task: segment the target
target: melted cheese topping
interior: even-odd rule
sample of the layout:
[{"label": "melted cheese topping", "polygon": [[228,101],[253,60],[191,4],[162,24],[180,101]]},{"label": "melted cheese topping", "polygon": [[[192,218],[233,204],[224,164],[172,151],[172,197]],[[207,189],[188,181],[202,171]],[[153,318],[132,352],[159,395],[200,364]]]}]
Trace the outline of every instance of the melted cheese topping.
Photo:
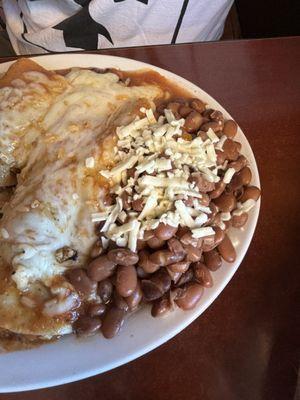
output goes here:
[{"label": "melted cheese topping", "polygon": [[[139,100],[151,101],[162,94],[159,88],[152,86],[126,87],[114,73],[98,74],[88,70],[73,70],[65,77],[52,81],[41,73],[27,73],[28,83],[14,82],[12,87],[0,89],[1,136],[0,149],[6,162],[12,162],[23,167],[15,192],[10,202],[3,207],[4,216],[0,221],[2,236],[0,243],[0,251],[5,263],[12,266],[15,272],[13,278],[19,289],[26,290],[31,282],[39,280],[49,285],[54,276],[63,272],[69,263],[59,264],[55,258],[55,251],[66,245],[78,250],[79,258],[71,264],[82,265],[85,261],[91,246],[95,240],[94,228],[90,220],[90,215],[101,208],[105,182],[95,171],[112,164],[115,139],[113,133],[115,124],[127,124],[132,120]],[[20,160],[18,156],[24,147],[24,143],[30,143]]]}]

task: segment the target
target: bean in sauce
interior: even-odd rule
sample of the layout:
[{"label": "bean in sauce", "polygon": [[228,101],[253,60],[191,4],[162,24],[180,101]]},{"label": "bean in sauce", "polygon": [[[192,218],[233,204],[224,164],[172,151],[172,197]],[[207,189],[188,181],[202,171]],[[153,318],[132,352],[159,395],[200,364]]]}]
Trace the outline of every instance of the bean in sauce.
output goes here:
[{"label": "bean in sauce", "polygon": [[111,338],[118,334],[124,322],[125,316],[125,311],[116,307],[111,307],[107,312],[103,319],[101,329],[102,333],[105,338]]},{"label": "bean in sauce", "polygon": [[127,303],[130,311],[134,311],[139,305],[142,299],[143,295],[140,284],[139,280],[135,289],[131,295],[125,298],[125,300]]},{"label": "bean in sauce", "polygon": [[218,207],[218,209],[225,213],[230,212],[236,207],[236,199],[233,193],[227,193],[225,192],[221,194],[220,197],[216,198],[213,200],[214,204]]},{"label": "bean in sauce", "polygon": [[213,281],[212,276],[209,270],[206,266],[206,265],[200,262],[196,262],[198,263],[193,264],[194,277],[197,282],[204,287],[209,288],[213,286]]},{"label": "bean in sauce", "polygon": [[240,215],[233,215],[231,221],[231,225],[235,228],[239,228],[243,227],[246,223],[248,219],[248,215],[247,213],[243,213]]},{"label": "bean in sauce", "polygon": [[203,294],[203,287],[197,283],[193,282],[190,282],[192,283],[188,283],[185,287],[184,290],[179,297],[175,299],[176,304],[181,308],[184,310],[188,310],[192,309],[197,305],[201,298]]},{"label": "bean in sauce", "polygon": [[78,318],[78,319],[74,324],[74,330],[78,336],[89,336],[93,335],[100,329],[101,325],[101,321],[99,318],[87,316],[82,316]]},{"label": "bean in sauce", "polygon": [[236,122],[232,120],[227,120],[224,125],[223,132],[227,137],[231,139],[235,136],[237,132],[238,126]]},{"label": "bean in sauce", "polygon": [[116,289],[119,294],[123,297],[127,297],[131,295],[134,291],[136,289],[137,283],[137,275],[135,267],[131,265],[119,265],[117,269],[116,284]]},{"label": "bean in sauce", "polygon": [[193,133],[197,131],[199,129],[203,122],[203,119],[200,113],[196,111],[193,111],[187,115],[184,126],[185,130],[189,133]]},{"label": "bean in sauce", "polygon": [[108,279],[106,279],[99,282],[97,292],[102,302],[105,304],[109,303],[111,299],[113,291],[113,286],[112,282]]},{"label": "bean in sauce", "polygon": [[96,290],[97,286],[97,282],[94,281],[88,277],[86,272],[85,270],[80,268],[76,268],[67,272],[67,277],[70,282],[79,293],[82,297],[88,297],[92,295]]},{"label": "bean in sauce", "polygon": [[161,223],[160,223],[156,229],[154,231],[154,235],[160,240],[165,241],[170,239],[176,234],[177,228],[167,224]]},{"label": "bean in sauce", "polygon": [[235,261],[236,257],[236,252],[234,247],[230,239],[226,233],[225,236],[222,242],[217,247],[220,254],[224,260],[230,263],[232,263]]},{"label": "bean in sauce", "polygon": [[246,187],[243,194],[239,200],[242,202],[244,202],[250,199],[257,201],[259,198],[261,194],[261,192],[259,188],[255,186],[249,186],[247,187]]},{"label": "bean in sauce", "polygon": [[162,298],[155,300],[152,305],[151,311],[151,315],[154,317],[160,317],[165,315],[171,311],[171,306],[170,299],[167,297],[162,297]]},{"label": "bean in sauce", "polygon": [[118,248],[116,249],[110,250],[107,255],[108,259],[113,263],[125,266],[133,265],[137,263],[139,259],[138,255],[130,250],[128,249],[122,248]]},{"label": "bean in sauce", "polygon": [[100,255],[102,256],[96,258],[88,265],[87,269],[87,273],[89,277],[93,280],[98,282],[103,280],[109,277],[113,274],[116,267],[116,263],[115,263],[110,260],[109,259],[107,255]]},{"label": "bean in sauce", "polygon": [[221,267],[222,261],[220,255],[216,249],[211,250],[211,251],[203,253],[204,255],[204,260],[205,264],[209,270],[214,271],[215,271]]}]

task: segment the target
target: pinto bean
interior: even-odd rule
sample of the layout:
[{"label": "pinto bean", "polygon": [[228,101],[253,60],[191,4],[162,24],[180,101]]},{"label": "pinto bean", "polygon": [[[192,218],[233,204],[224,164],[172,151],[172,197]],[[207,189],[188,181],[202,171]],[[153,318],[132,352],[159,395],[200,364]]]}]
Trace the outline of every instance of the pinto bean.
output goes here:
[{"label": "pinto bean", "polygon": [[245,212],[240,215],[233,215],[231,221],[231,225],[235,228],[239,228],[243,227],[246,223],[248,219],[248,214]]},{"label": "pinto bean", "polygon": [[181,308],[184,310],[188,310],[192,309],[197,305],[201,298],[203,293],[203,287],[197,283],[193,282],[188,284],[187,284],[184,289],[185,289],[181,294],[180,296],[175,299],[176,304]]},{"label": "pinto bean", "polygon": [[118,292],[114,291],[113,298],[113,304],[118,308],[124,311],[125,312],[127,312],[129,309],[128,302],[127,304],[126,299],[121,296]]},{"label": "pinto bean", "polygon": [[171,283],[171,279],[168,273],[164,270],[160,270],[152,276],[151,275],[150,279],[144,280],[141,281],[141,286],[143,294],[144,297],[146,301],[152,301],[160,297],[169,290]]},{"label": "pinto bean", "polygon": [[113,291],[113,286],[112,282],[108,279],[106,279],[99,282],[97,292],[100,298],[104,304],[107,304],[111,299]]},{"label": "pinto bean", "polygon": [[203,112],[203,114],[202,112],[203,117],[208,118],[206,119],[210,120],[210,115],[215,111],[214,109],[206,108]]},{"label": "pinto bean", "polygon": [[140,282],[138,281],[135,289],[131,295],[125,298],[125,300],[127,303],[130,311],[137,309],[137,308],[140,303],[142,299],[143,294],[141,289]]},{"label": "pinto bean", "polygon": [[74,324],[74,329],[77,335],[82,336],[90,336],[94,334],[100,329],[101,325],[101,320],[98,318],[87,316],[81,316]]},{"label": "pinto bean", "polygon": [[207,288],[209,288],[213,286],[213,281],[212,276],[208,268],[203,263],[199,262],[198,262],[194,264],[193,263],[193,268],[195,280],[201,285]]},{"label": "pinto bean", "polygon": [[186,98],[182,97],[176,97],[171,100],[174,102],[176,102],[184,105],[188,105],[188,102]]},{"label": "pinto bean", "polygon": [[105,338],[111,338],[115,336],[120,330],[124,322],[125,314],[124,310],[120,309],[116,307],[111,307],[108,311],[104,317],[102,324],[101,330]]},{"label": "pinto bean", "polygon": [[210,192],[213,190],[214,190],[215,186],[214,182],[210,182],[206,180],[200,172],[195,172],[191,174],[189,178],[189,182],[195,182],[195,185],[198,187],[199,191],[203,193]]},{"label": "pinto bean", "polygon": [[147,242],[143,240],[139,239],[137,239],[137,244],[136,248],[138,252],[139,251],[145,249],[147,246]]},{"label": "pinto bean", "polygon": [[244,193],[244,187],[242,187],[238,189],[233,192],[235,197],[236,197],[237,201],[241,201],[240,200]]},{"label": "pinto bean", "polygon": [[179,239],[172,237],[174,238],[169,239],[167,243],[168,247],[171,252],[176,254],[179,253],[184,253],[184,249]]},{"label": "pinto bean", "polygon": [[197,132],[197,136],[201,138],[203,140],[201,141],[206,141],[208,138],[207,133],[203,131],[201,131],[201,130]]},{"label": "pinto bean", "polygon": [[221,243],[224,238],[224,233],[220,228],[216,226],[216,227],[213,228],[215,232],[214,239],[216,245],[219,245],[217,244]]},{"label": "pinto bean", "polygon": [[151,261],[149,257],[150,257],[150,255],[149,251],[145,249],[139,252],[139,261],[138,265],[147,273],[153,273],[157,271],[160,267],[159,265]]},{"label": "pinto bean", "polygon": [[204,253],[205,252],[212,250],[215,246],[215,235],[210,235],[204,238],[203,239],[202,249]]},{"label": "pinto bean", "polygon": [[208,214],[208,219],[204,225],[205,226],[211,226],[213,224],[218,213],[218,208],[212,201],[209,206],[209,207],[212,213]]},{"label": "pinto bean", "polygon": [[170,225],[162,223],[160,223],[156,229],[154,231],[155,236],[160,240],[164,240],[163,241],[171,239],[176,233],[177,231],[177,227],[174,227]]},{"label": "pinto bean", "polygon": [[179,262],[169,265],[168,268],[170,270],[173,272],[185,273],[188,269],[190,265],[190,261],[183,261]]},{"label": "pinto bean", "polygon": [[170,102],[169,104],[168,102],[167,109],[169,109],[174,115],[176,119],[180,118],[179,109],[180,108],[182,104],[178,102]]},{"label": "pinto bean", "polygon": [[236,122],[232,120],[227,120],[224,125],[223,132],[227,137],[231,139],[236,135],[238,128],[238,126]]},{"label": "pinto bean", "polygon": [[233,193],[228,193],[224,192],[220,197],[214,199],[214,204],[223,212],[231,212],[236,206],[236,199]]},{"label": "pinto bean", "polygon": [[207,122],[201,125],[201,130],[205,132],[206,132],[210,129],[211,129],[216,133],[221,131],[223,126],[221,122],[220,124],[220,121],[209,121],[211,122]]},{"label": "pinto bean", "polygon": [[[198,238],[194,238],[191,231],[189,231],[183,235],[180,239],[181,243],[184,245],[190,245],[194,247],[199,247],[199,240]],[[201,246],[202,242],[200,239],[200,244]]]},{"label": "pinto bean", "polygon": [[211,192],[210,193],[210,198],[213,199],[217,198],[224,192],[226,185],[223,180],[218,181],[220,182],[215,183],[215,189]]},{"label": "pinto bean", "polygon": [[203,113],[205,111],[206,107],[205,108],[205,103],[199,99],[195,98],[190,101],[190,107],[191,107],[195,110],[200,113]]},{"label": "pinto bean", "polygon": [[222,261],[220,256],[217,250],[215,249],[212,250],[204,253],[204,260],[205,264],[209,270],[214,271],[215,271],[221,267]]},{"label": "pinto bean", "polygon": [[227,220],[229,221],[223,221],[223,222],[225,226],[224,232],[225,231],[226,232],[231,226],[231,220]]},{"label": "pinto bean", "polygon": [[109,260],[107,255],[100,255],[102,256],[96,258],[88,265],[87,269],[87,273],[90,279],[91,279],[98,282],[103,280],[107,278],[112,275],[116,267],[116,263],[115,263],[110,260]]},{"label": "pinto bean", "polygon": [[172,307],[171,304],[170,299],[167,297],[163,297],[154,301],[152,305],[151,311],[151,315],[154,317],[160,317],[165,315],[169,312],[170,312]]},{"label": "pinto bean", "polygon": [[218,110],[214,110],[210,115],[210,119],[214,121],[219,121],[224,122],[224,117],[222,112]]},{"label": "pinto bean", "polygon": [[75,289],[82,297],[87,298],[91,296],[96,290],[97,286],[97,282],[94,281],[88,277],[86,272],[84,269],[80,268],[76,268],[76,269],[69,270],[66,275],[70,283],[73,285]]},{"label": "pinto bean", "polygon": [[160,266],[166,266],[172,264],[176,262],[182,261],[185,256],[185,253],[173,253],[168,250],[164,249],[165,250],[159,250],[151,254],[149,258],[151,262]]},{"label": "pinto bean", "polygon": [[106,307],[104,304],[100,303],[92,303],[88,306],[87,313],[90,317],[97,317],[101,316],[105,313],[106,309]]},{"label": "pinto bean", "polygon": [[238,159],[239,155],[240,145],[239,143],[232,140],[232,139],[228,139],[224,142],[223,146],[223,150],[227,159],[232,161],[236,161]]},{"label": "pinto bean", "polygon": [[210,251],[216,247],[217,247],[220,242],[224,239],[224,236],[225,234],[223,230],[217,226],[214,226],[215,235],[209,236],[203,239],[203,243],[202,248],[204,252]]},{"label": "pinto bean", "polygon": [[188,115],[189,114],[193,111],[193,108],[189,107],[190,106],[181,105],[178,111],[181,116],[181,117],[186,118]]},{"label": "pinto bean", "polygon": [[165,245],[165,241],[157,238],[157,237],[154,236],[148,240],[147,241],[148,246],[152,249],[154,250],[159,249]]},{"label": "pinto bean", "polygon": [[236,258],[236,252],[234,247],[229,237],[225,233],[225,236],[222,242],[217,247],[220,254],[224,260],[230,263],[234,262]]},{"label": "pinto bean", "polygon": [[117,269],[116,285],[116,289],[119,294],[123,297],[127,297],[131,295],[134,291],[136,289],[137,281],[137,276],[135,267],[131,265],[123,266],[125,265],[120,265]]},{"label": "pinto bean", "polygon": [[184,126],[185,130],[189,133],[191,133],[195,132],[199,129],[203,122],[203,119],[200,113],[196,111],[192,111],[186,118]]},{"label": "pinto bean", "polygon": [[186,272],[182,274],[181,278],[179,280],[175,285],[176,287],[180,287],[185,284],[191,281],[192,281],[193,277],[193,272],[192,268],[189,268]]},{"label": "pinto bean", "polygon": [[125,266],[133,265],[137,263],[139,259],[138,255],[130,250],[129,249],[121,248],[115,248],[117,249],[110,250],[107,255],[109,260],[117,264]]},{"label": "pinto bean", "polygon": [[104,206],[109,206],[113,205],[115,201],[116,195],[108,193],[106,193],[104,198],[103,201]]},{"label": "pinto bean", "polygon": [[183,226],[179,225],[176,235],[180,240],[185,233],[190,232],[190,230],[187,226]]},{"label": "pinto bean", "polygon": [[184,245],[184,248],[186,252],[186,260],[192,262],[196,262],[200,260],[202,255],[202,249],[200,249],[191,245]]},{"label": "pinto bean", "polygon": [[238,172],[247,165],[247,159],[242,154],[241,157],[240,155],[236,161],[233,161],[228,164],[228,168],[234,168],[236,172]]},{"label": "pinto bean", "polygon": [[147,278],[151,275],[150,274],[145,272],[141,266],[137,266],[136,271],[137,269],[137,274],[138,278],[143,279]]},{"label": "pinto bean", "polygon": [[230,190],[234,191],[238,189],[243,186],[248,185],[251,181],[252,177],[252,173],[249,167],[244,167],[244,168],[234,175],[229,185],[230,189]]},{"label": "pinto bean", "polygon": [[96,258],[100,256],[103,252],[103,248],[102,244],[101,239],[98,239],[94,244],[91,250],[90,254],[91,258]]},{"label": "pinto bean", "polygon": [[226,153],[223,151],[217,149],[215,152],[216,152],[217,160],[217,162],[216,160],[217,165],[223,165],[226,159]]},{"label": "pinto bean", "polygon": [[138,212],[141,212],[143,210],[144,206],[144,202],[143,198],[138,199],[134,200],[132,202],[132,209]]},{"label": "pinto bean", "polygon": [[144,231],[143,240],[145,240],[146,241],[154,237],[154,233],[153,230],[146,230]]},{"label": "pinto bean", "polygon": [[178,282],[178,281],[180,278],[182,274],[179,272],[174,271],[170,270],[167,266],[166,269],[171,279],[174,283]]},{"label": "pinto bean", "polygon": [[257,201],[261,194],[261,192],[259,188],[255,186],[250,186],[246,187],[243,194],[239,200],[242,202],[244,202],[250,199]]}]

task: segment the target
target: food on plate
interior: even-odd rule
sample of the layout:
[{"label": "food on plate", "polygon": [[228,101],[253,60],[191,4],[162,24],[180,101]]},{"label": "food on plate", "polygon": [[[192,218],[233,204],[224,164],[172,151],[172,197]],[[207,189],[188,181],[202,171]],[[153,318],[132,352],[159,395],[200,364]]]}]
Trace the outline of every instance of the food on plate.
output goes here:
[{"label": "food on plate", "polygon": [[103,70],[76,68],[63,71],[48,71],[27,58],[14,63],[0,81],[0,327],[5,334],[47,340],[72,332],[87,336],[101,332],[107,339],[115,336],[120,330],[127,316],[145,304],[150,304],[152,317],[163,316],[176,307],[186,310],[192,309],[201,301],[202,293],[213,285],[213,273],[222,265],[222,261],[235,262],[236,253],[227,231],[231,228],[242,228],[247,222],[248,214],[260,195],[260,189],[251,185],[252,174],[246,158],[241,153],[241,144],[234,140],[238,127],[234,121],[225,119],[221,112],[213,109],[153,71],[128,72],[111,69]]}]

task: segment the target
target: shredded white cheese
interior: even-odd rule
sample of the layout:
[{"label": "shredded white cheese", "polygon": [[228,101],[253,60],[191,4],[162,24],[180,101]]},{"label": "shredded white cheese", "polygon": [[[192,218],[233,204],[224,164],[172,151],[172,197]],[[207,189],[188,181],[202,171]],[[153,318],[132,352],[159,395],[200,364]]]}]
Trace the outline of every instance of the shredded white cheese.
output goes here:
[{"label": "shredded white cheese", "polygon": [[231,214],[234,215],[239,216],[244,213],[248,213],[255,205],[256,204],[255,200],[251,199],[248,199],[247,201],[243,203],[238,203],[237,205],[237,209]]},{"label": "shredded white cheese", "polygon": [[214,235],[215,233],[215,231],[210,227],[200,227],[202,228],[198,228],[192,229],[192,236],[195,238],[199,238]]},{"label": "shredded white cheese", "polygon": [[94,157],[88,157],[85,161],[85,165],[86,167],[91,169],[94,168],[95,164],[95,160]]},{"label": "shredded white cheese", "polygon": [[1,228],[0,233],[1,231],[1,235],[3,239],[8,239],[10,236],[8,232],[5,228]]},{"label": "shredded white cheese", "polygon": [[235,173],[236,172],[234,168],[228,168],[228,169],[225,173],[223,179],[223,180],[225,184],[229,184],[232,178]]},{"label": "shredded white cheese", "polygon": [[[165,116],[160,116],[157,121],[152,110],[143,107],[139,110],[144,114],[146,118],[137,118],[126,126],[121,126],[116,129],[118,140],[115,151],[116,157],[116,165],[110,170],[103,170],[98,172],[113,183],[111,192],[117,195],[117,204],[93,214],[91,219],[95,222],[105,221],[102,231],[108,239],[113,240],[120,246],[126,246],[136,252],[137,239],[142,239],[145,231],[155,229],[161,222],[176,227],[180,225],[190,227],[194,238],[199,238],[214,235],[215,231],[209,226],[202,226],[208,222],[208,215],[212,213],[210,207],[201,205],[202,194],[196,184],[189,179],[192,172],[200,172],[205,179],[210,182],[219,182],[221,178],[218,174],[219,170],[226,170],[223,179],[225,184],[229,184],[236,171],[232,168],[227,168],[227,161],[222,165],[217,165],[217,158],[216,149],[222,150],[223,145],[227,138],[224,134],[220,139],[211,128],[207,133],[207,139],[203,140],[198,136],[189,141],[182,139],[182,128],[185,122],[184,118],[177,121],[171,110],[165,110]],[[123,209],[122,201],[120,197],[123,193],[128,193],[130,208],[134,201],[142,200],[143,207],[139,211]],[[244,212],[252,207],[252,203],[238,204],[238,209],[234,211],[234,215]],[[222,230],[226,227],[223,221],[228,221],[231,217],[231,213],[222,213],[219,224]],[[189,200],[189,206],[185,206],[185,200]],[[134,171],[128,174],[128,170],[133,167]]]}]

